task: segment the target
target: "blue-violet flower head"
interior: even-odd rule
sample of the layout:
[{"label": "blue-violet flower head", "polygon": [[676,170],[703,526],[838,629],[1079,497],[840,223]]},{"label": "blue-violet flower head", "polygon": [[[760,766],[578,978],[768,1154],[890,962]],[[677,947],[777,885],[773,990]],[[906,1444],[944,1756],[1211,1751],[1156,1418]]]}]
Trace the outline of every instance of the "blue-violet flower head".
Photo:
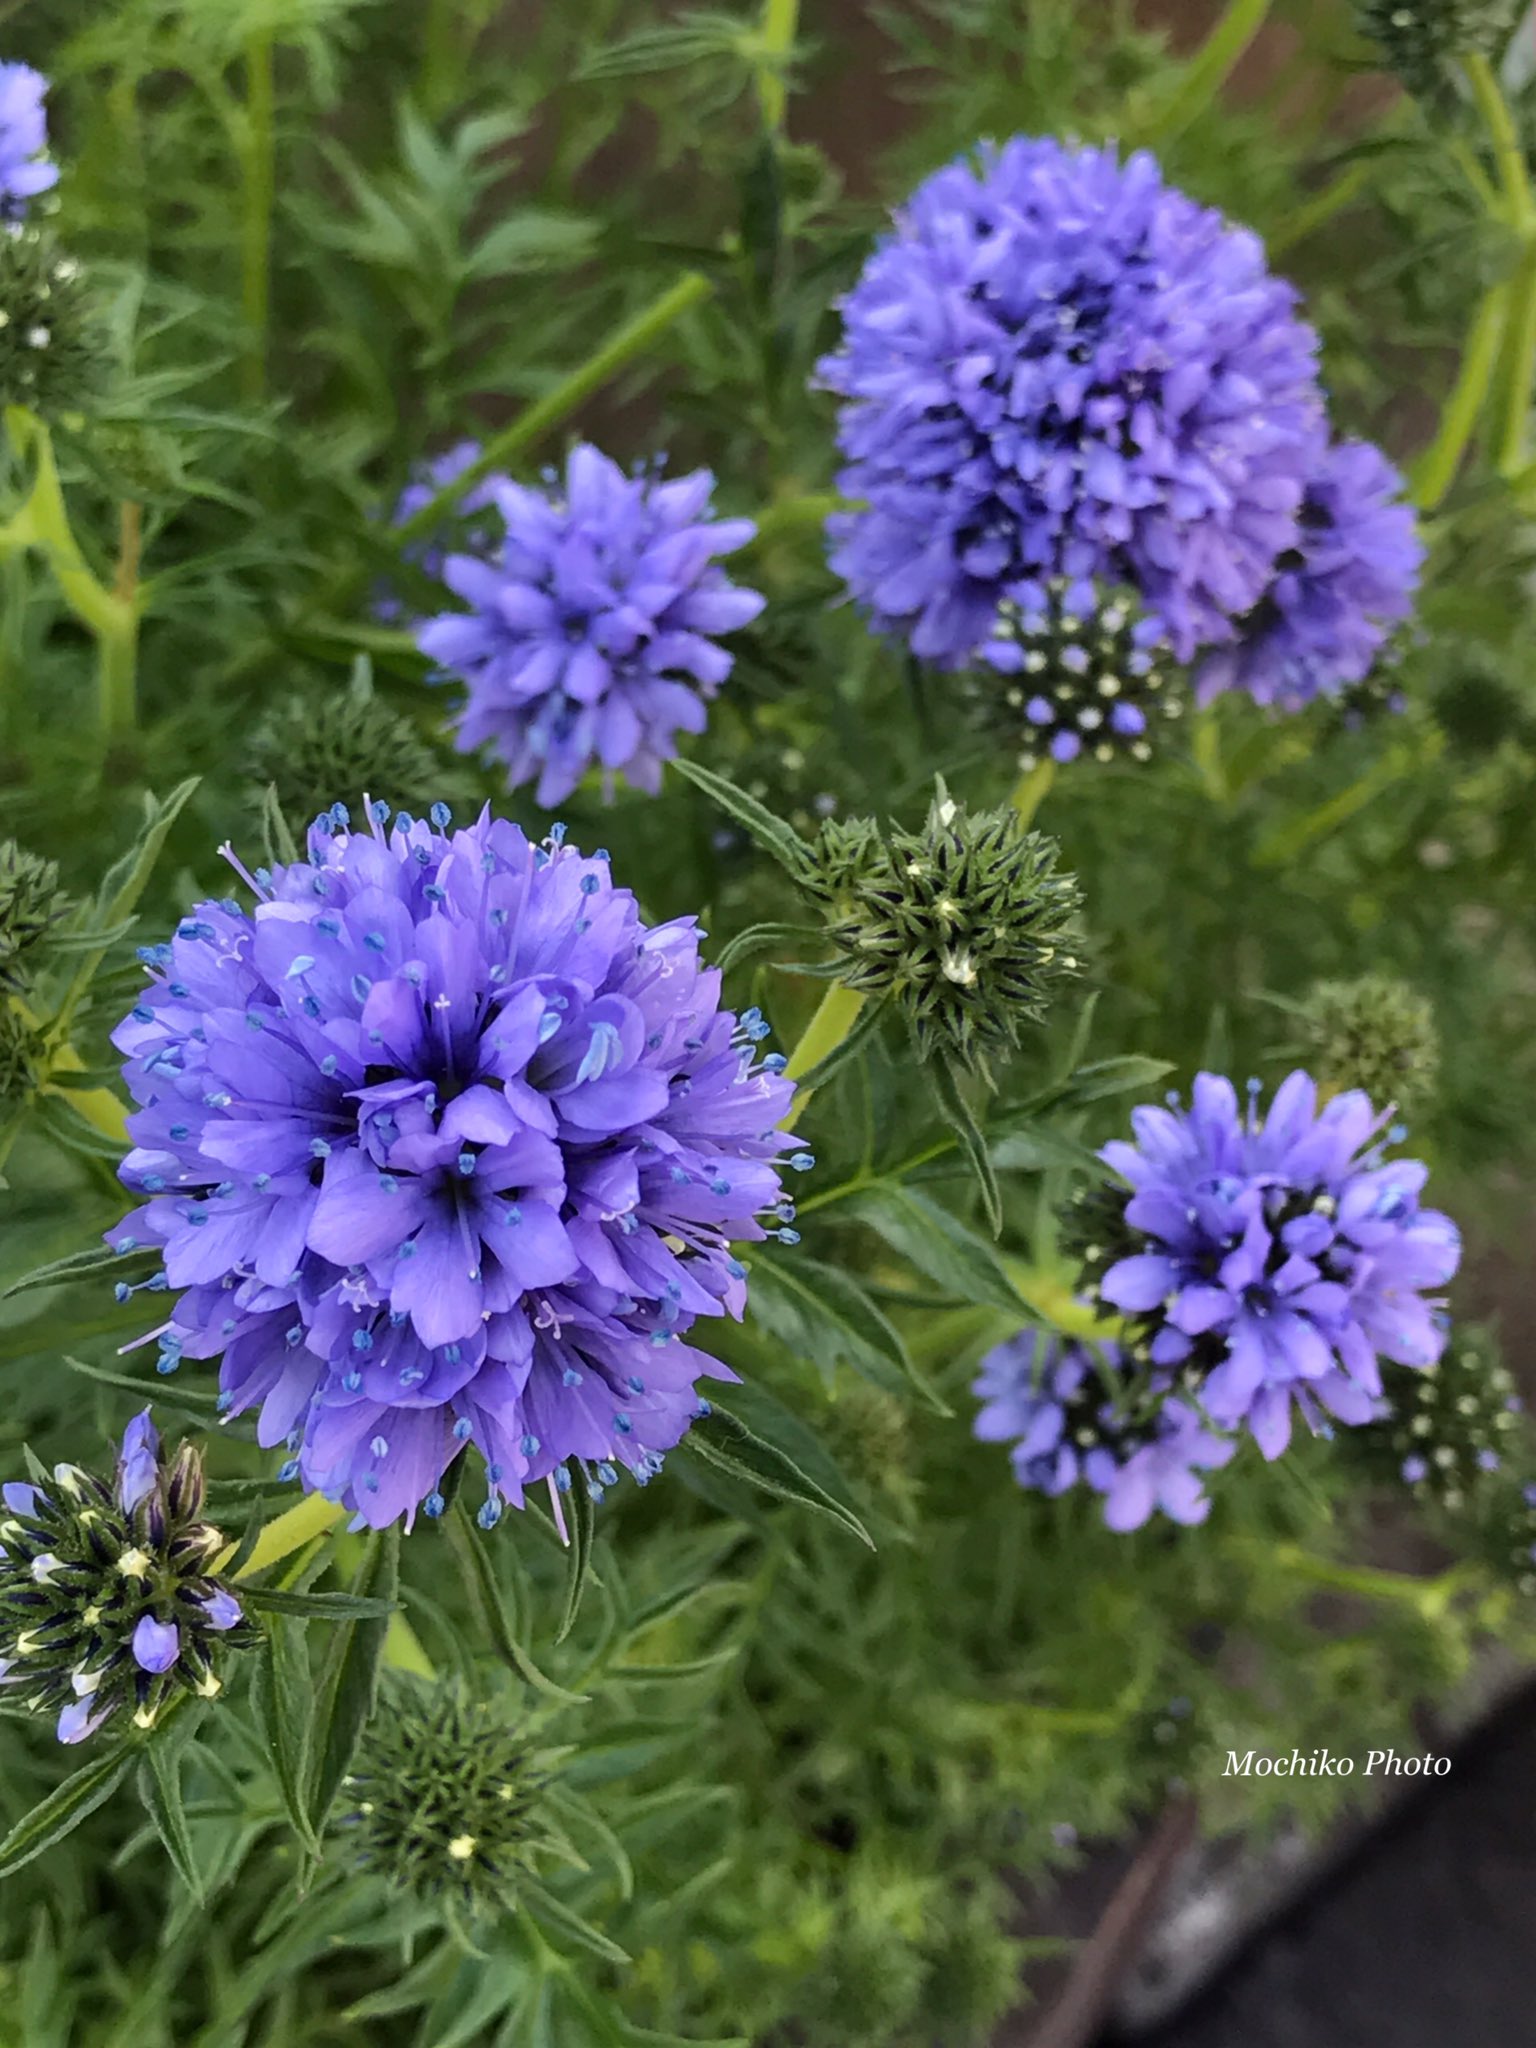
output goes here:
[{"label": "blue-violet flower head", "polygon": [[944,167],[918,188],[843,304],[844,344],[818,366],[821,380],[841,398],[842,491],[863,505],[830,521],[833,566],[880,629],[904,634],[917,654],[944,666],[964,666],[992,636],[1001,605],[1020,584],[1061,575],[1131,586],[1162,623],[1180,659],[1226,638],[1269,586],[1277,557],[1295,545],[1303,490],[1326,436],[1313,331],[1296,317],[1294,291],[1268,273],[1260,240],[1166,185],[1154,158],[1018,136]]},{"label": "blue-violet flower head", "polygon": [[1314,1428],[1321,1408],[1350,1425],[1374,1419],[1382,1389],[1379,1360],[1422,1369],[1438,1361],[1446,1339],[1438,1295],[1459,1266],[1460,1236],[1449,1217],[1419,1204],[1428,1169],[1416,1161],[1386,1158],[1380,1134],[1387,1120],[1359,1090],[1337,1095],[1318,1110],[1315,1082],[1297,1070],[1278,1089],[1266,1115],[1260,1114],[1256,1085],[1243,1106],[1230,1080],[1204,1072],[1196,1077],[1190,1106],[1140,1107],[1132,1115],[1135,1143],[1112,1142],[1099,1155],[1129,1187],[1094,1272],[1102,1302],[1125,1317],[1125,1339],[1155,1367],[1166,1369],[1218,1427],[1248,1427],[1267,1457],[1277,1457],[1289,1440],[1293,1400]]},{"label": "blue-violet flower head", "polygon": [[1198,691],[1204,701],[1226,690],[1245,690],[1256,702],[1294,712],[1320,697],[1337,697],[1367,677],[1393,632],[1411,613],[1424,553],[1400,475],[1374,445],[1344,441],[1329,448],[1307,486],[1296,545],[1281,556],[1273,582],[1231,646],[1219,648],[1202,663]]},{"label": "blue-violet flower head", "polygon": [[377,1527],[440,1506],[439,1481],[470,1442],[486,1463],[488,1524],[533,1481],[567,1487],[574,1459],[599,1491],[623,1467],[644,1482],[698,1414],[697,1380],[735,1375],[684,1340],[698,1317],[743,1311],[745,1272],[729,1246],[785,1219],[776,1159],[796,1142],[777,1130],[794,1092],[777,1059],[755,1060],[763,1021],[720,1009],[720,973],[703,965],[693,918],[646,927],[631,893],[554,831],[542,846],[487,812],[466,829],[388,814],[380,803],[357,833],[339,808],[311,828],[308,859],[257,875],[254,911],[233,900],[197,904],[168,944],[145,951],[152,983],[115,1034],[135,1102],[123,1179],[147,1198],[109,1241],[164,1247],[164,1279],[177,1298],[159,1334],[162,1371],[186,1357],[222,1355],[221,1390],[229,1414],[260,1406],[259,1442],[288,1445],[293,1473]]},{"label": "blue-violet flower head", "polygon": [[35,69],[18,62],[0,63],[0,220],[16,222],[25,216],[28,201],[53,187],[59,176],[57,167],[43,159],[47,138],[43,101],[48,82]]},{"label": "blue-violet flower head", "polygon": [[421,650],[467,690],[455,731],[462,753],[488,746],[505,764],[511,789],[536,780],[539,804],[558,804],[594,764],[652,793],[659,787],[662,763],[675,753],[675,734],[704,730],[707,704],[731,671],[734,659],[717,638],[755,619],[765,599],[732,583],[713,559],[742,547],[756,533],[752,521],[711,518],[712,475],[704,470],[673,480],[627,473],[593,447],[581,444],[570,454],[563,479],[542,490],[501,481],[492,494],[506,534],[487,555],[449,554],[441,580],[469,608],[430,619],[417,630]]},{"label": "blue-violet flower head", "polygon": [[1027,1327],[986,1355],[972,1389],[982,1403],[973,1430],[981,1441],[1013,1441],[1012,1464],[1020,1486],[1054,1497],[1082,1482],[1104,1496],[1104,1519],[1110,1528],[1121,1531],[1140,1527],[1156,1509],[1183,1525],[1201,1522],[1210,1510],[1199,1473],[1223,1466],[1234,1453],[1232,1442],[1215,1434],[1191,1406],[1169,1393],[1169,1375],[1139,1371],[1116,1343],[1086,1344],[1047,1337]]}]

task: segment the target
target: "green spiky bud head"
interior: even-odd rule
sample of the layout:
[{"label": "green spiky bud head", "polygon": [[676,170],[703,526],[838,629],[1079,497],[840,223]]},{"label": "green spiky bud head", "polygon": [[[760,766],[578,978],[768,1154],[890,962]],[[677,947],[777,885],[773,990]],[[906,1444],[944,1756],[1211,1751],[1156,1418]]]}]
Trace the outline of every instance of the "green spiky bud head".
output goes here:
[{"label": "green spiky bud head", "polygon": [[255,731],[248,761],[255,782],[274,787],[280,809],[298,833],[337,801],[353,803],[361,792],[406,808],[425,808],[441,794],[442,772],[438,754],[407,717],[378,700],[365,667],[358,670],[346,691],[291,695],[272,707]]},{"label": "green spiky bud head", "polygon": [[38,1033],[9,999],[0,992],[0,1121],[30,1101],[37,1092],[44,1070],[44,1049]]},{"label": "green spiky bud head", "polygon": [[810,886],[840,957],[838,977],[851,990],[893,1001],[906,1018],[920,1059],[946,1059],[985,1075],[990,1057],[1016,1048],[1027,1025],[1042,1021],[1059,986],[1079,970],[1077,918],[1081,898],[1074,876],[1057,871],[1059,847],[1053,839],[1025,828],[1011,806],[971,814],[940,785],[922,829],[881,832],[868,820],[830,821],[814,844],[815,878]]},{"label": "green spiky bud head", "polygon": [[12,225],[0,230],[0,404],[22,406],[47,420],[88,409],[106,382],[109,360],[105,327],[77,260],[60,249],[51,235],[34,227]]},{"label": "green spiky bud head", "polygon": [[23,995],[34,983],[36,968],[50,931],[66,913],[68,903],[58,886],[58,866],[8,840],[0,842],[0,990]]},{"label": "green spiky bud head", "polygon": [[1345,1433],[1351,1452],[1384,1483],[1401,1482],[1420,1500],[1456,1514],[1466,1508],[1494,1475],[1527,1456],[1528,1442],[1520,1399],[1491,1332],[1472,1326],[1457,1329],[1438,1363],[1425,1368],[1386,1367],[1382,1393],[1390,1411],[1382,1418]]},{"label": "green spiky bud head", "polygon": [[1522,12],[1522,0],[1356,0],[1356,19],[1361,32],[1378,48],[1387,67],[1396,73],[1411,94],[1423,100],[1442,98],[1450,87],[1458,60],[1474,53],[1494,59],[1508,42]]},{"label": "green spiky bud head", "polygon": [[1026,772],[1045,759],[1064,764],[1081,756],[1106,763],[1117,758],[1143,762],[1152,758],[1168,722],[1183,714],[1188,697],[1161,624],[1148,615],[1133,592],[1058,578],[1031,587],[1029,596],[1005,601],[985,657],[988,665],[971,675],[968,690],[977,726]]},{"label": "green spiky bud head", "polygon": [[1310,1069],[1320,1080],[1338,1090],[1361,1089],[1379,1106],[1413,1107],[1431,1095],[1439,1065],[1439,1038],[1431,1003],[1409,986],[1385,975],[1368,975],[1355,980],[1320,982],[1311,990],[1304,1007]]},{"label": "green spiky bud head", "polygon": [[543,1801],[562,1752],[537,1749],[524,1730],[491,1704],[471,1701],[459,1685],[449,1682],[429,1687],[413,1679],[395,1678],[386,1689],[342,1792],[343,1809],[362,1863],[392,1884],[426,1900],[444,1900],[472,1909],[503,1909],[514,1902],[519,1874],[532,1871],[558,1838]]},{"label": "green spiky bud head", "polygon": [[75,1743],[120,1713],[140,1728],[151,1728],[168,1702],[181,1693],[211,1700],[223,1689],[218,1668],[227,1650],[248,1647],[260,1639],[235,1594],[214,1569],[227,1538],[205,1519],[201,1457],[188,1443],[167,1461],[147,1409],[127,1427],[112,1480],[68,1464],[4,1487],[0,1525],[0,1667],[9,1702],[57,1717],[59,1739]]}]

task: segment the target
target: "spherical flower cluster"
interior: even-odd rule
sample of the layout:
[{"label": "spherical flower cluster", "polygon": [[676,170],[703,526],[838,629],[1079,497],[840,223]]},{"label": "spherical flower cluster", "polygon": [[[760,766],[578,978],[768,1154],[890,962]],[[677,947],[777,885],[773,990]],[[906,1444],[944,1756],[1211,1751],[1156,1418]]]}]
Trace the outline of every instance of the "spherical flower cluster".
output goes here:
[{"label": "spherical flower cluster", "polygon": [[713,559],[743,546],[756,533],[752,521],[711,519],[712,476],[705,470],[672,481],[626,473],[594,448],[582,444],[568,458],[563,484],[541,491],[502,481],[492,491],[506,535],[490,558],[450,553],[441,580],[470,609],[430,619],[417,630],[422,651],[467,690],[455,731],[461,752],[489,746],[507,767],[510,788],[536,780],[539,804],[559,803],[593,763],[653,793],[659,786],[662,763],[675,753],[675,734],[704,730],[707,704],[730,673],[733,659],[716,638],[755,619],[765,603],[759,593],[733,585]]},{"label": "spherical flower cluster", "polygon": [[1142,762],[1151,758],[1158,724],[1183,713],[1185,696],[1170,676],[1171,653],[1160,622],[1142,611],[1132,591],[1103,591],[1091,579],[1022,584],[1001,604],[994,633],[980,652],[985,668],[976,676],[973,693],[980,726],[1015,753],[1019,768],[1028,771],[1044,756],[1064,765],[1086,752],[1101,762],[1121,756]]},{"label": "spherical flower cluster", "polygon": [[1382,1390],[1380,1359],[1422,1369],[1438,1360],[1446,1339],[1435,1294],[1457,1270],[1461,1243],[1451,1219],[1418,1203],[1428,1170],[1416,1161],[1387,1159],[1380,1136],[1383,1120],[1358,1090],[1338,1095],[1318,1111],[1315,1083],[1300,1070],[1286,1080],[1261,1118],[1255,1083],[1245,1109],[1228,1079],[1199,1074],[1189,1109],[1141,1107],[1132,1115],[1136,1143],[1112,1142],[1099,1155],[1130,1186],[1113,1226],[1086,1261],[1101,1301],[1126,1319],[1126,1342],[1153,1366],[1168,1371],[1218,1427],[1248,1427],[1267,1457],[1276,1457],[1289,1441],[1293,1401],[1314,1426],[1321,1407],[1347,1424],[1369,1421]]},{"label": "spherical flower cluster", "polygon": [[1512,1460],[1517,1465],[1529,1456],[1529,1440],[1523,1425],[1523,1402],[1489,1332],[1476,1329],[1459,1331],[1438,1363],[1416,1372],[1397,1370],[1386,1373],[1380,1417],[1352,1435],[1362,1463],[1406,1484],[1415,1495],[1452,1512],[1458,1511]]},{"label": "spherical flower cluster", "polygon": [[1201,666],[1198,691],[1205,701],[1225,690],[1243,689],[1258,703],[1296,712],[1320,697],[1338,698],[1365,681],[1391,634],[1411,613],[1423,552],[1399,474],[1378,450],[1366,443],[1343,442],[1330,448],[1308,480],[1296,543],[1279,557],[1275,575],[1262,600],[1243,622],[1237,643],[1214,651]]},{"label": "spherical flower cluster", "polygon": [[1193,1407],[1169,1394],[1170,1375],[1142,1370],[1114,1342],[1094,1346],[1048,1338],[1028,1327],[987,1354],[972,1390],[982,1402],[973,1430],[980,1441],[1013,1441],[1012,1462],[1020,1486],[1055,1497],[1082,1483],[1104,1496],[1104,1522],[1121,1532],[1141,1526],[1156,1509],[1183,1524],[1200,1523],[1210,1511],[1199,1473],[1223,1466],[1233,1454],[1234,1444],[1214,1434]]},{"label": "spherical flower cluster", "polygon": [[34,982],[36,968],[51,931],[64,915],[68,905],[60,889],[57,865],[30,852],[11,840],[0,841],[0,993],[25,994]]},{"label": "spherical flower cluster", "polygon": [[560,1752],[540,1752],[522,1731],[485,1703],[471,1703],[453,1683],[429,1689],[414,1681],[393,1680],[365,1736],[352,1773],[344,1780],[342,1821],[350,1828],[360,1861],[391,1884],[429,1901],[447,1896],[470,1910],[515,1904],[516,1882],[556,1840],[541,1804]]},{"label": "spherical flower cluster", "polygon": [[838,441],[848,461],[840,485],[863,508],[833,518],[833,564],[882,629],[904,632],[916,653],[950,668],[971,662],[994,634],[1001,604],[1022,584],[1060,575],[1131,585],[1160,620],[1180,659],[1224,639],[1263,596],[1279,555],[1296,545],[1303,492],[1327,437],[1313,332],[1295,316],[1293,290],[1268,273],[1260,241],[1165,185],[1153,158],[1021,137],[940,170],[919,188],[844,303],[844,346],[820,364],[821,379],[844,398]]},{"label": "spherical flower cluster", "polygon": [[905,1017],[920,1059],[947,1059],[985,1073],[990,1055],[1015,1049],[1026,1025],[1042,1021],[1054,991],[1078,969],[1076,919],[1081,897],[1074,876],[1057,870],[1058,842],[1025,829],[1012,806],[973,814],[950,798],[941,783],[922,830],[881,833],[871,820],[828,821],[815,843],[811,892],[824,912],[827,935],[840,951],[839,979],[850,989],[893,1002]]},{"label": "spherical flower cluster", "polygon": [[243,1647],[257,1639],[234,1593],[212,1569],[226,1538],[202,1519],[204,1490],[200,1454],[185,1443],[171,1460],[164,1458],[147,1409],[128,1424],[112,1484],[69,1464],[56,1467],[50,1481],[7,1483],[0,1492],[0,1686],[26,1707],[57,1714],[56,1733],[63,1743],[81,1742],[119,1711],[131,1709],[135,1727],[151,1727],[165,1701],[181,1691],[212,1699],[222,1688],[215,1666],[224,1647]]},{"label": "spherical flower cluster", "polygon": [[1349,981],[1320,981],[1309,992],[1302,1009],[1302,1020],[1310,1045],[1308,1064],[1321,1080],[1337,1089],[1358,1088],[1376,1101],[1404,1108],[1415,1106],[1431,1092],[1439,1068],[1440,1046],[1433,1006],[1422,994],[1392,977],[1373,974]]},{"label": "spherical flower cluster", "polygon": [[0,63],[0,221],[17,221],[25,217],[27,202],[56,185],[58,168],[42,159],[47,144],[46,121],[43,104],[48,82],[36,70],[19,62]]},{"label": "spherical flower cluster", "polygon": [[254,912],[232,900],[197,904],[168,944],[145,950],[151,984],[115,1035],[136,1109],[122,1177],[148,1199],[110,1241],[164,1247],[163,1279],[179,1297],[159,1333],[163,1365],[222,1353],[222,1400],[233,1414],[260,1404],[259,1441],[290,1444],[292,1472],[376,1526],[442,1508],[442,1474],[471,1442],[486,1461],[485,1527],[545,1478],[555,1505],[576,1459],[600,1494],[622,1464],[643,1482],[700,1411],[696,1380],[734,1375],[683,1340],[698,1316],[741,1313],[747,1288],[730,1241],[764,1237],[759,1212],[786,1217],[775,1161],[794,1142],[776,1131],[793,1095],[779,1056],[755,1060],[763,1020],[720,1010],[720,974],[703,966],[692,918],[648,928],[601,854],[585,858],[555,829],[542,847],[490,814],[451,834],[445,808],[415,822],[377,803],[357,834],[340,810],[311,829],[308,860],[257,874]]}]

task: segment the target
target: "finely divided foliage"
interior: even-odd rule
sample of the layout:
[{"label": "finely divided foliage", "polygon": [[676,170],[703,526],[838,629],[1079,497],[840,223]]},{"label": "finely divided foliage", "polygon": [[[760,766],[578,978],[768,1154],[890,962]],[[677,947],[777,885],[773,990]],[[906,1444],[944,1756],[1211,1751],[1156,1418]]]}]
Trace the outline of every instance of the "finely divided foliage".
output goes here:
[{"label": "finely divided foliage", "polygon": [[[710,11],[273,0],[252,7],[40,1],[0,12],[0,2011],[25,2048],[385,2038],[432,2048],[983,2048],[1029,1992],[1017,1887],[1043,1926],[1063,1860],[1319,1721],[1335,1749],[1393,1742],[1536,1593],[1536,1442],[1495,1327],[1465,1324],[1461,1260],[1529,1206],[1531,1093],[1535,194],[1513,0],[1356,0],[1357,40],[1305,25],[1284,120],[1221,93],[1264,0],[1236,0],[1189,56],[1078,0],[911,0],[845,82],[902,141],[865,159],[827,111],[828,10],[759,0]],[[1361,96],[1345,149],[1306,121],[1372,47],[1420,99]],[[1255,1776],[1223,1791],[1235,1821],[1321,1816],[1343,1787]],[[1419,1516],[1452,1561],[1431,1577],[1367,1567],[1367,1532]]]}]

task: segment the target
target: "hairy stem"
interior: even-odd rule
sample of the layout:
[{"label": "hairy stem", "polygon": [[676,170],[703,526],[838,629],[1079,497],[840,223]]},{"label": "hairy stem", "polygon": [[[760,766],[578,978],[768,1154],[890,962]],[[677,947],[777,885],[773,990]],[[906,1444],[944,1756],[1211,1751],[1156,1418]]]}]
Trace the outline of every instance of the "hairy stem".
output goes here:
[{"label": "hairy stem", "polygon": [[1454,480],[1488,398],[1509,316],[1510,286],[1502,281],[1487,291],[1474,316],[1454,388],[1443,411],[1436,437],[1414,465],[1411,482],[1412,501],[1422,512],[1437,508]]},{"label": "hairy stem", "polygon": [[798,27],[799,0],[765,0],[758,50],[757,91],[764,125],[770,134],[779,135],[784,125],[788,96],[786,70]]},{"label": "hairy stem", "polygon": [[[834,982],[827,990],[818,1008],[789,1057],[786,1073],[792,1081],[811,1071],[841,1044],[859,1017],[865,999],[863,995]],[[815,1091],[800,1089],[782,1128],[792,1129]]]}]

